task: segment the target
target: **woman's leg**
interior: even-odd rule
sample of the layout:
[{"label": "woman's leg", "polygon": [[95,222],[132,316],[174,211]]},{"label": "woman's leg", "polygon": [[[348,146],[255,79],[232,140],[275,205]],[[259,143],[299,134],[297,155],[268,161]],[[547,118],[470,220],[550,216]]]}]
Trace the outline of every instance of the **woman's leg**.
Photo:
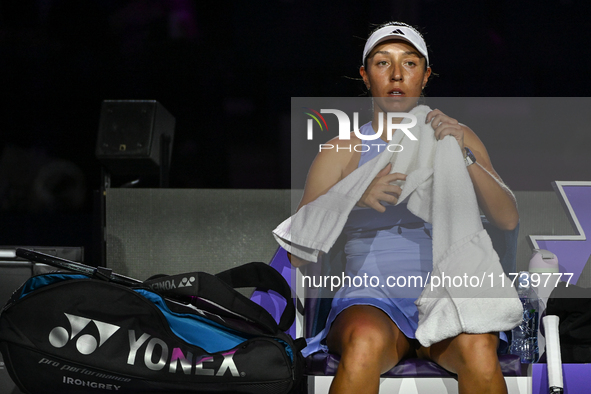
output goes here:
[{"label": "woman's leg", "polygon": [[428,348],[419,348],[418,354],[432,360],[448,370],[458,375],[459,393],[506,394],[507,390],[504,378],[502,374],[497,354],[498,336],[495,332],[486,334],[462,334],[435,344]]},{"label": "woman's leg", "polygon": [[379,390],[379,377],[398,363],[402,357],[408,354],[412,349],[409,341],[389,317],[381,310],[372,306],[356,305],[346,309],[339,314],[333,323],[327,337],[327,344],[331,352],[338,353],[341,357],[336,374],[330,389],[331,394],[357,393],[377,394]]}]

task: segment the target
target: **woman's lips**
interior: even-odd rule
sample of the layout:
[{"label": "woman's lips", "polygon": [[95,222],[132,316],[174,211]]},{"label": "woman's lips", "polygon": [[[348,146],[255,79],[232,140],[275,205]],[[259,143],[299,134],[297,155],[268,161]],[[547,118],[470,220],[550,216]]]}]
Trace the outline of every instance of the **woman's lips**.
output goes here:
[{"label": "woman's lips", "polygon": [[404,92],[400,89],[394,89],[387,93],[391,96],[403,96],[404,94]]}]

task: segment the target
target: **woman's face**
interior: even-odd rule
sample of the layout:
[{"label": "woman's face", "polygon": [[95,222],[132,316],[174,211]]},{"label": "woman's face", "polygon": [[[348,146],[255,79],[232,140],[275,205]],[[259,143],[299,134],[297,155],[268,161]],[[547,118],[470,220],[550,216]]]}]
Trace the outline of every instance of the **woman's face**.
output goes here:
[{"label": "woman's face", "polygon": [[415,106],[431,73],[430,67],[425,68],[425,58],[419,54],[415,47],[403,40],[390,40],[379,44],[371,51],[366,60],[367,68],[361,66],[360,73],[373,98],[388,98],[384,100],[374,100],[380,106],[387,106],[381,110],[385,112],[407,112]]}]

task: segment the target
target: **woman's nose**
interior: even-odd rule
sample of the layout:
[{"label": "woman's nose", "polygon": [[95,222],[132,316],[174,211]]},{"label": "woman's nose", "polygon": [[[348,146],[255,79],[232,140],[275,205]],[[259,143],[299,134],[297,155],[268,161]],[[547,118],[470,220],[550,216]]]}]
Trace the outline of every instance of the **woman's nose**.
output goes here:
[{"label": "woman's nose", "polygon": [[394,66],[392,70],[392,80],[397,81],[402,81],[403,79],[402,68],[398,66]]}]

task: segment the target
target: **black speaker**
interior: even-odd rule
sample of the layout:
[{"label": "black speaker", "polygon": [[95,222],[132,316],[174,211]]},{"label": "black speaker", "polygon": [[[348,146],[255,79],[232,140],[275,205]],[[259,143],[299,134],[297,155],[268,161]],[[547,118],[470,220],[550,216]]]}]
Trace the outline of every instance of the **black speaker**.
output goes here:
[{"label": "black speaker", "polygon": [[102,103],[96,150],[96,156],[111,173],[118,175],[134,175],[155,174],[159,172],[162,165],[169,167],[171,155],[175,124],[175,119],[161,104],[154,100],[106,100]]}]

